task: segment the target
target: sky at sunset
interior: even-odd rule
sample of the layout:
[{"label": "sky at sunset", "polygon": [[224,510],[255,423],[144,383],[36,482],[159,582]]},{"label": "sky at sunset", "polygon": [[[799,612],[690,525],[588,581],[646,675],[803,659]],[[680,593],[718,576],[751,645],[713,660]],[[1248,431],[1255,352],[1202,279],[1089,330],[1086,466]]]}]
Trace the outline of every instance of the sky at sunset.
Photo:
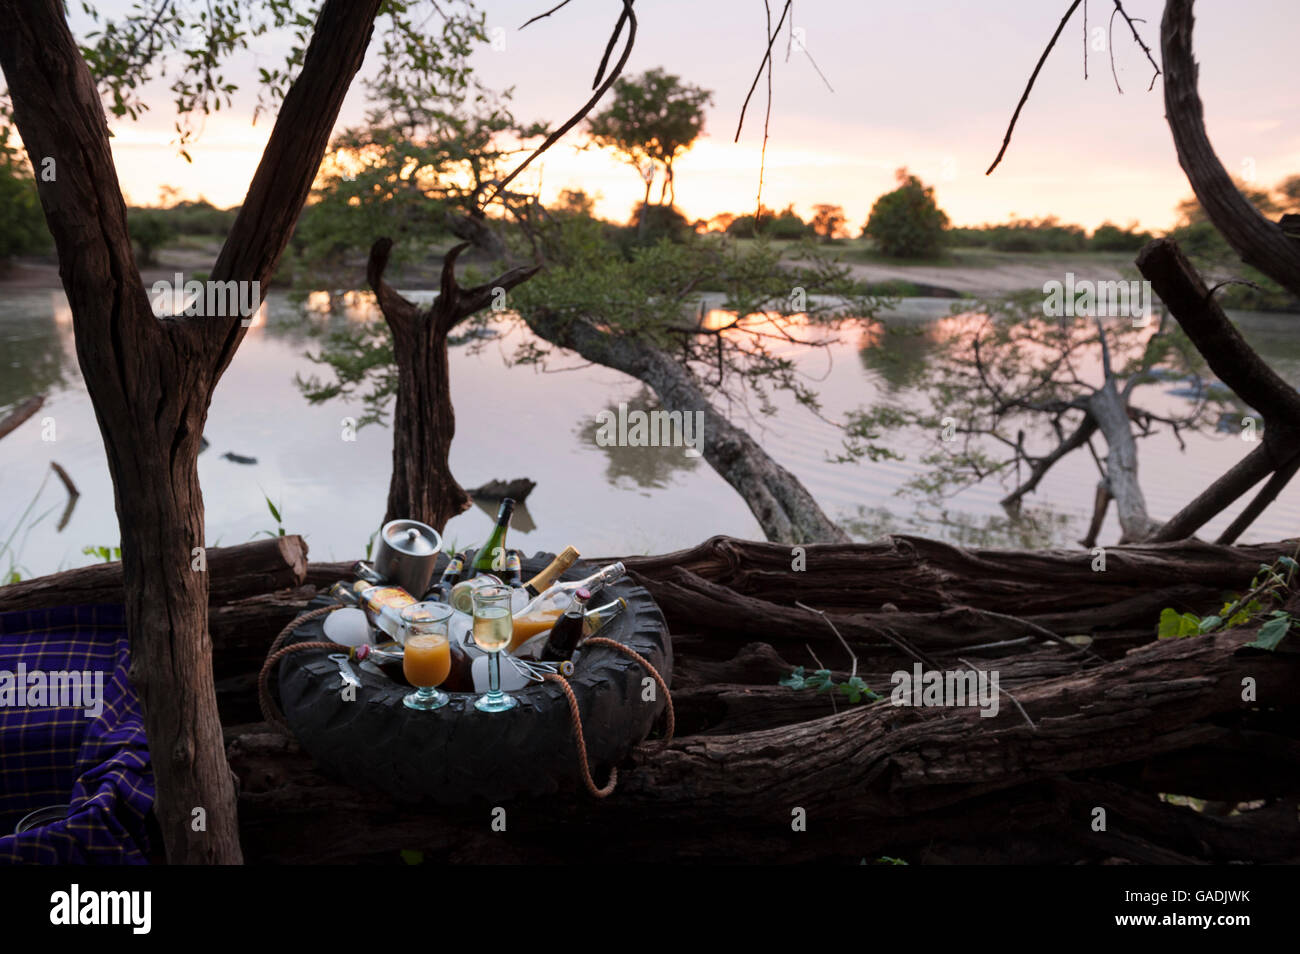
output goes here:
[{"label": "sky at sunset", "polygon": [[[1148,93],[1151,68],[1118,22],[1113,35],[1121,93],[1117,92],[1103,44],[1109,3],[1090,0],[1089,78],[1084,80],[1084,29],[1077,12],[1041,74],[1005,161],[991,177],[982,174],[996,152],[1012,110],[1040,52],[1069,3],[1064,0],[926,0],[897,4],[799,1],[792,18],[833,92],[797,49],[786,62],[785,36],[778,42],[763,202],[778,209],[790,203],[806,216],[815,202],[841,204],[855,230],[904,164],[935,187],[939,202],[957,225],[1051,215],[1092,228],[1106,220],[1160,229],[1173,225],[1175,204],[1189,193],[1164,122],[1160,85]],[[763,53],[764,12],[761,0],[641,0],[638,37],[625,76],[658,66],[715,92],[703,139],[677,163],[677,203],[691,219],[753,210],[758,189],[765,85],[760,83],[739,143],[731,142],[742,102]],[[1296,96],[1293,43],[1300,30],[1300,4],[1293,0],[1203,0],[1197,6],[1195,44],[1210,135],[1229,170],[1264,187],[1300,170],[1300,97]],[[138,122],[114,122],[114,150],[123,187],[133,204],[154,204],[163,184],[223,206],[240,202],[271,126],[266,116],[251,126],[255,69],[281,60],[288,37],[264,37],[226,73],[243,87],[232,110],[209,118],[187,164],[172,145],[174,115],[165,87],[149,98],[154,109]],[[513,87],[516,116],[560,123],[589,95],[591,78],[619,6],[610,0],[579,0],[521,32],[516,28],[551,2],[505,0],[481,4],[501,49],[485,49],[473,59],[482,81],[494,89]],[[548,199],[564,188],[581,188],[599,197],[599,213],[623,221],[644,188],[634,171],[603,152],[577,150],[584,137],[576,131],[550,151],[527,184]],[[1144,36],[1158,55],[1159,0],[1129,0],[1126,10],[1147,20]],[[339,125],[359,123],[365,108],[364,89],[354,83]],[[105,12],[127,7],[116,1],[101,5]]]}]

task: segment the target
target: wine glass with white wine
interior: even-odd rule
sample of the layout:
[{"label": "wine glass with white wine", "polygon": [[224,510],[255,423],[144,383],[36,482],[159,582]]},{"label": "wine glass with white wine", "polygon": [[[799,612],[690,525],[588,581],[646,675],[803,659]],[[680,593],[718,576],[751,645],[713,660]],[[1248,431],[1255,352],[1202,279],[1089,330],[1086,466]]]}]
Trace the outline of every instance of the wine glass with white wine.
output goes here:
[{"label": "wine glass with white wine", "polygon": [[473,626],[471,638],[474,644],[488,655],[489,691],[475,701],[475,709],[486,712],[500,712],[515,708],[519,701],[500,689],[500,654],[510,643],[513,630],[510,587],[502,585],[492,585],[473,591]]}]

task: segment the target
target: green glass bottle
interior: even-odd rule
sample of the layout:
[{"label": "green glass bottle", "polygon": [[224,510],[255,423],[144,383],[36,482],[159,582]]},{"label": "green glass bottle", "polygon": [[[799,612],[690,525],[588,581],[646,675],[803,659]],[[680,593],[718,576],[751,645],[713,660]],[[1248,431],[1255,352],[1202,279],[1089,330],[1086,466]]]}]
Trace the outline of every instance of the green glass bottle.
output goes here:
[{"label": "green glass bottle", "polygon": [[508,497],[502,499],[495,527],[486,542],[480,547],[470,568],[471,572],[461,579],[471,578],[481,573],[492,573],[499,574],[505,570],[507,557],[506,536],[515,505],[515,501]]}]

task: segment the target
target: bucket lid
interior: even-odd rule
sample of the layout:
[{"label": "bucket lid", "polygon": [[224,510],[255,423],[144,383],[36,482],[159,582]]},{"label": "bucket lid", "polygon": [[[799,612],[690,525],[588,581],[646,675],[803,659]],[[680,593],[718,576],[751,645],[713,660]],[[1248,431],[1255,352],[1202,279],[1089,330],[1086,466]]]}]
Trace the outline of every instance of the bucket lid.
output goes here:
[{"label": "bucket lid", "polygon": [[428,556],[438,553],[441,547],[441,537],[433,528],[421,522],[410,519],[399,519],[388,522],[383,528],[381,535],[387,546],[397,552],[410,556]]},{"label": "bucket lid", "polygon": [[15,828],[15,834],[20,834],[38,827],[50,824],[68,816],[69,805],[51,805],[36,810],[26,815],[20,820]]}]

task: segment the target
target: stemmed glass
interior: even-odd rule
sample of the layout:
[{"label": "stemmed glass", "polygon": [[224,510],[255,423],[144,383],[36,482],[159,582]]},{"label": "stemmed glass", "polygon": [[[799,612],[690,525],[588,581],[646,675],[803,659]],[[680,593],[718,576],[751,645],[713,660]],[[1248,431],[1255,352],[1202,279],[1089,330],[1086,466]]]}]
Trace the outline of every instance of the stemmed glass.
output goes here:
[{"label": "stemmed glass", "polygon": [[511,641],[513,625],[510,588],[503,585],[481,587],[473,592],[473,616],[472,643],[484,651],[488,657],[489,692],[475,701],[475,709],[486,712],[498,712],[508,710],[518,706],[518,700],[500,689],[500,653]]},{"label": "stemmed glass", "polygon": [[405,607],[401,614],[405,637],[403,653],[403,675],[417,690],[404,697],[405,707],[423,711],[434,710],[448,704],[449,698],[447,694],[435,688],[447,679],[451,668],[449,623],[454,613],[451,607],[437,602],[421,602]]}]

